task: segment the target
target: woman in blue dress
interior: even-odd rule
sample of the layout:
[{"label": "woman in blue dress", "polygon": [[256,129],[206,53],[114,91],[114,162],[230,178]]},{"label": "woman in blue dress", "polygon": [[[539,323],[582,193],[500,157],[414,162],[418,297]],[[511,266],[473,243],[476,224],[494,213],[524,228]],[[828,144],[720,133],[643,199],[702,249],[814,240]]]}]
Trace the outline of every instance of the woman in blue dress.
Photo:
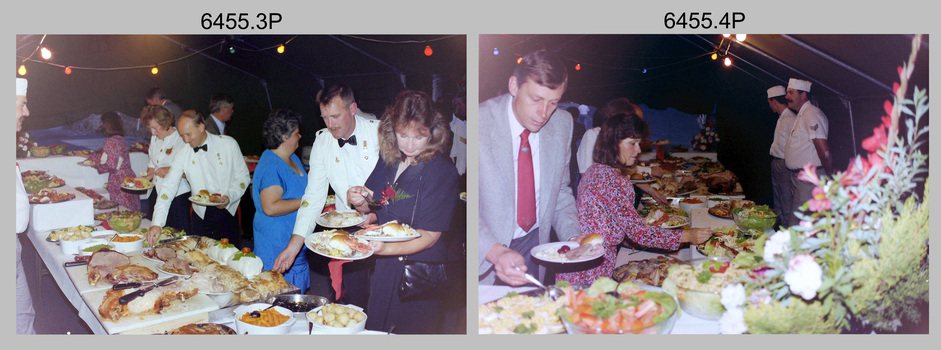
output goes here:
[{"label": "woman in blue dress", "polygon": [[[253,176],[251,193],[256,210],[253,223],[254,235],[254,253],[262,259],[264,270],[272,270],[274,261],[290,240],[297,212],[307,184],[307,175],[299,158],[293,153],[298,149],[300,139],[299,128],[302,116],[289,110],[278,109],[271,112],[263,127],[263,141],[266,149],[260,158]],[[287,280],[305,292],[310,284],[309,269],[305,254],[299,254],[289,268],[277,269]]]},{"label": "woman in blue dress", "polygon": [[[367,223],[383,224],[393,220],[407,224],[421,233],[421,237],[403,242],[371,242],[376,260],[370,287],[370,296],[366,310],[368,315],[366,328],[372,330],[389,330],[394,326],[394,333],[442,333],[445,295],[427,299],[404,302],[400,300],[398,290],[404,272],[406,260],[439,263],[448,261],[442,234],[449,229],[458,196],[458,176],[456,168],[447,156],[451,141],[450,122],[434,109],[432,100],[427,94],[417,91],[408,91],[401,94],[382,117],[379,128],[380,160],[364,185],[347,190],[348,201],[359,211],[368,215]],[[370,209],[367,198],[378,200],[383,204],[377,209]],[[467,264],[461,258],[459,264]]]}]

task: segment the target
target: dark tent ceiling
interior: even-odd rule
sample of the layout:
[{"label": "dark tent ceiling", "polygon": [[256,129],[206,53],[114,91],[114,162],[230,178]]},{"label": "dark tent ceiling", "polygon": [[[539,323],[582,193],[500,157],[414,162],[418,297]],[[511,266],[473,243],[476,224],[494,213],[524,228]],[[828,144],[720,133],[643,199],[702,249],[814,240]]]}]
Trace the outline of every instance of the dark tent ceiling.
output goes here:
[{"label": "dark tent ceiling", "polygon": [[[789,77],[812,81],[814,99],[829,118],[829,143],[834,156],[834,169],[844,169],[852,157],[862,151],[859,145],[879,123],[884,101],[892,98],[892,85],[899,80],[896,67],[908,62],[914,35],[776,35],[748,35],[743,43],[718,35],[481,35],[479,45],[480,99],[484,100],[506,92],[508,79],[520,56],[540,48],[556,51],[569,63],[570,83],[562,100],[598,106],[614,98],[623,96],[654,109],[674,108],[690,114],[714,114],[722,142],[719,146],[719,159],[740,176],[747,194],[754,198],[770,200],[770,185],[764,179],[770,178],[768,153],[777,116],[768,108],[765,90],[774,85],[787,85]],[[928,89],[928,36],[923,36],[911,85]],[[727,68],[721,63],[727,54],[733,64]],[[720,54],[715,62],[710,56],[713,52]],[[673,140],[678,144],[688,144],[688,140]]]},{"label": "dark tent ceiling", "polygon": [[[17,65],[30,55],[41,41],[55,53],[47,63],[35,55],[25,63],[29,71],[31,116],[23,125],[26,130],[65,125],[93,114],[116,110],[135,117],[143,106],[143,96],[151,87],[158,86],[183,107],[207,114],[209,99],[217,92],[228,93],[236,99],[235,114],[230,124],[233,134],[247,154],[258,154],[261,150],[259,129],[271,108],[288,108],[305,115],[305,136],[311,135],[322,123],[314,96],[325,84],[342,83],[354,88],[361,109],[378,115],[394,100],[395,94],[404,89],[421,90],[431,94],[436,85],[442,95],[463,93],[466,88],[466,35],[111,35],[46,35],[17,35]],[[285,52],[279,55],[274,48],[285,42]],[[431,57],[424,54],[426,45],[434,49]],[[160,74],[150,74],[150,67],[156,64]],[[73,67],[70,76],[62,73],[66,66]]]}]

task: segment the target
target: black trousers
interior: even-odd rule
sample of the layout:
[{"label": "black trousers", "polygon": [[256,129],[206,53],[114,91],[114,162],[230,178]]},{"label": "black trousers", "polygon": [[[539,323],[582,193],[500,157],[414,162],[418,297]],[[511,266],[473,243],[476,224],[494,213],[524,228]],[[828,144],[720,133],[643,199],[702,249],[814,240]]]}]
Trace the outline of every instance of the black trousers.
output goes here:
[{"label": "black trousers", "polygon": [[[188,199],[191,195],[191,192],[187,192],[178,196],[173,199],[169,208],[166,220],[166,226],[176,229],[191,233],[191,224],[190,209],[192,205]],[[147,219],[153,220],[152,216],[157,198],[157,191],[152,191],[147,201],[148,206],[145,212]]]},{"label": "black trousers", "polygon": [[193,212],[191,222],[192,234],[204,236],[219,240],[223,238],[229,239],[229,243],[234,245],[240,249],[242,248],[237,217],[231,214],[226,209],[219,209],[215,207],[207,207],[204,218],[200,218],[197,213]]}]

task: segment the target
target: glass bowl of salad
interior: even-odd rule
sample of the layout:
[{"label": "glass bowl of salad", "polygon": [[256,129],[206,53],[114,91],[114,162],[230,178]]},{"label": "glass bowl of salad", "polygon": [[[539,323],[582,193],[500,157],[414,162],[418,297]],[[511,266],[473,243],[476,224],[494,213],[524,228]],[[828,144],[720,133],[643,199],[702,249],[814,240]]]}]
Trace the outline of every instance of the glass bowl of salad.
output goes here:
[{"label": "glass bowl of salad", "polygon": [[766,205],[765,205],[742,208],[736,208],[732,209],[733,219],[738,227],[743,230],[754,230],[760,232],[765,232],[771,230],[777,219],[778,215]]},{"label": "glass bowl of salad", "polygon": [[717,257],[694,259],[685,264],[676,264],[670,267],[667,277],[663,283],[663,289],[675,295],[679,302],[680,308],[685,312],[695,317],[710,320],[718,320],[726,310],[720,301],[721,297],[720,292],[726,285],[737,282],[745,271],[732,262],[731,258]]},{"label": "glass bowl of salad", "polygon": [[558,313],[567,332],[571,334],[669,334],[678,316],[678,301],[674,296],[657,287],[627,282],[619,283],[607,277],[601,277],[589,286],[585,285],[571,285],[563,287],[565,293],[564,302]]}]

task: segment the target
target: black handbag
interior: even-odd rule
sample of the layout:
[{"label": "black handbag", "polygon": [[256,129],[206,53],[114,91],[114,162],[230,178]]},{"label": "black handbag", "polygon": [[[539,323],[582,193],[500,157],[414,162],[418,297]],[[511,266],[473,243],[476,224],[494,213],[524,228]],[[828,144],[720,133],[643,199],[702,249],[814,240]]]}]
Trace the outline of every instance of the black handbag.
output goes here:
[{"label": "black handbag", "polygon": [[[441,262],[410,261],[406,255],[400,258],[404,263],[404,272],[398,288],[398,297],[401,302],[434,299],[446,300],[456,293],[466,289],[466,275],[465,266],[459,261]],[[413,222],[418,201],[420,197],[421,187],[419,187],[413,209],[412,218]]]},{"label": "black handbag", "polygon": [[398,291],[399,301],[404,302],[432,299],[446,299],[458,292],[464,290],[466,282],[464,266],[458,262],[433,262],[411,261],[405,258],[404,273]]}]

